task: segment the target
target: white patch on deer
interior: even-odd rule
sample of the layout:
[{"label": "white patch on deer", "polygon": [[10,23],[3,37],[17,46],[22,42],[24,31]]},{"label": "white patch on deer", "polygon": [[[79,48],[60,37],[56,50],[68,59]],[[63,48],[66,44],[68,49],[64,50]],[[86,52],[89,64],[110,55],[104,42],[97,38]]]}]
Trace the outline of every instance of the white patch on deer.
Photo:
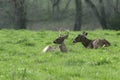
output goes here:
[{"label": "white patch on deer", "polygon": [[52,49],[52,47],[48,45],[49,46],[46,46],[43,50],[43,52],[47,52]]},{"label": "white patch on deer", "polygon": [[60,51],[59,46],[48,46],[50,45],[46,46],[43,50],[43,52],[56,51]]}]

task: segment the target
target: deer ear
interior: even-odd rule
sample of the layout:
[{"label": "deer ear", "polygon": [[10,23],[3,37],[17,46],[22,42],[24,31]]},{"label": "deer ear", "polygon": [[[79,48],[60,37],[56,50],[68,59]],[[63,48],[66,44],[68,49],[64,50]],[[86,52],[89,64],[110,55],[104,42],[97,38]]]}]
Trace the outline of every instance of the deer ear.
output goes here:
[{"label": "deer ear", "polygon": [[66,35],[62,38],[67,39],[69,35]]},{"label": "deer ear", "polygon": [[80,36],[81,36],[81,34],[77,35]]},{"label": "deer ear", "polygon": [[66,31],[66,35],[62,38],[67,39],[69,36],[69,31]]},{"label": "deer ear", "polygon": [[89,34],[87,32],[83,32],[83,35],[86,36]]},{"label": "deer ear", "polygon": [[85,33],[86,37],[88,34],[89,33]]}]

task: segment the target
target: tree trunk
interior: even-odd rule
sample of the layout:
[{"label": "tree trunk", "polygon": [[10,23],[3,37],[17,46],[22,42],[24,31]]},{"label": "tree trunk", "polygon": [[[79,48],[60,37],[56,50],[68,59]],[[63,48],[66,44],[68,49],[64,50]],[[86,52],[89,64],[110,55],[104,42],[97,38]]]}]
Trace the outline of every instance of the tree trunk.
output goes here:
[{"label": "tree trunk", "polygon": [[114,3],[113,5],[114,1],[112,0],[107,0],[103,1],[107,3],[105,3],[106,5],[105,4],[106,9],[105,12],[106,10],[106,15],[107,19],[110,19],[114,14]]},{"label": "tree trunk", "polygon": [[116,0],[115,11],[116,14],[120,13],[119,12],[119,0]]},{"label": "tree trunk", "polygon": [[100,16],[101,20],[101,24],[103,29],[108,29],[107,26],[106,15],[104,5],[103,0],[99,0],[100,8],[101,18]]},{"label": "tree trunk", "polygon": [[26,15],[25,4],[25,0],[13,0],[14,5],[15,9],[15,27],[13,28],[18,29],[26,29]]},{"label": "tree trunk", "polygon": [[51,0],[52,4],[52,8],[53,18],[58,19],[60,18],[60,9],[59,4],[60,6],[60,0]]},{"label": "tree trunk", "polygon": [[64,9],[63,10],[62,16],[63,15],[64,15],[68,8],[71,1],[72,0],[68,0],[68,1]]},{"label": "tree trunk", "polygon": [[[99,12],[96,7],[95,4],[93,4],[91,0],[85,0],[87,4],[92,8],[96,16],[98,18],[98,20],[100,23],[103,29],[107,29],[107,23],[106,23],[106,20],[105,20],[106,18],[104,18],[105,17],[104,5],[103,5],[103,1],[102,0],[100,0],[100,4],[101,6],[100,6],[100,13]],[[100,14],[101,13],[101,14]]]},{"label": "tree trunk", "polygon": [[82,20],[82,4],[81,0],[75,0],[76,9],[76,13],[75,20],[74,30],[77,31],[81,30]]}]

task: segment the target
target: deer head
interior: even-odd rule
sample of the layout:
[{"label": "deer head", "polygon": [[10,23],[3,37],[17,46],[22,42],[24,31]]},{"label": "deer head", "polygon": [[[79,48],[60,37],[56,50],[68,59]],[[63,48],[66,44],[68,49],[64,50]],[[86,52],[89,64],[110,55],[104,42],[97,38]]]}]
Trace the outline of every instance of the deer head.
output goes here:
[{"label": "deer head", "polygon": [[65,41],[64,40],[68,38],[69,34],[67,31],[67,34],[63,36],[63,35],[60,34],[58,38],[57,39],[52,42],[56,44],[61,44]]},{"label": "deer head", "polygon": [[73,41],[73,43],[82,42],[86,40],[87,38],[86,37],[88,33],[84,32],[83,33],[78,35]]}]

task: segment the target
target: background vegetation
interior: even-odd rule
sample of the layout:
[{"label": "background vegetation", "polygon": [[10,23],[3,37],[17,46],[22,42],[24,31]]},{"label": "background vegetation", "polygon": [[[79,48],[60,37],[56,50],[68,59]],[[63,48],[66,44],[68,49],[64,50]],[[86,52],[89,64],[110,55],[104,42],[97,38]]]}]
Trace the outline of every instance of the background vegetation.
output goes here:
[{"label": "background vegetation", "polygon": [[85,29],[89,30],[100,29],[112,29],[119,30],[120,28],[119,29],[120,18],[115,18],[120,16],[120,1],[118,0],[0,0],[0,28],[9,28],[20,29],[22,28],[36,30],[43,29],[56,30],[62,28],[73,30],[81,30]]}]

